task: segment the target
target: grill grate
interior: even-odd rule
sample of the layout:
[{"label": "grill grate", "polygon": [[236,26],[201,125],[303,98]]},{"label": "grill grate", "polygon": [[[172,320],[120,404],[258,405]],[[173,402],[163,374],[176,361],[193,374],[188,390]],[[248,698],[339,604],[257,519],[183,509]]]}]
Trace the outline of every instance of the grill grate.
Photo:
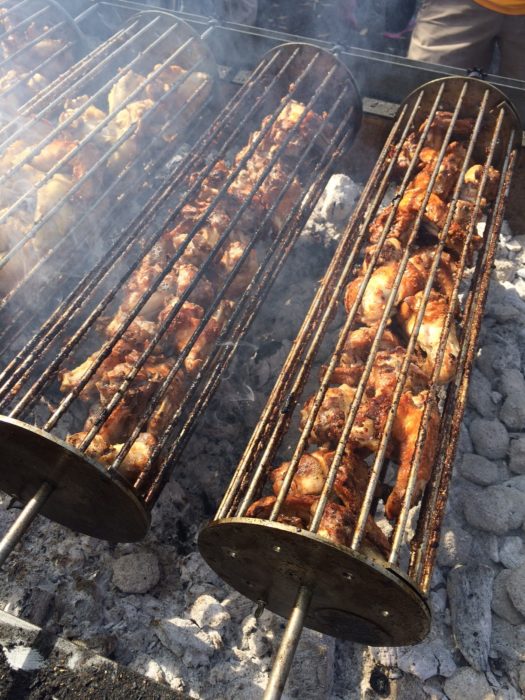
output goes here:
[{"label": "grill grate", "polygon": [[[204,558],[228,583],[253,600],[290,619],[265,697],[274,699],[281,695],[303,625],[334,635],[373,645],[404,645],[421,640],[429,630],[429,614],[425,599],[428,589],[485,298],[520,136],[519,121],[512,106],[497,89],[474,79],[446,78],[422,86],[401,105],[396,121],[288,357],[214,520],[200,532],[199,545]],[[341,327],[327,358],[324,339],[335,318]],[[486,214],[484,237],[478,240],[476,223]],[[312,392],[298,418],[293,411]],[[408,521],[416,518],[416,534],[412,538]],[[322,371],[320,381],[310,376],[315,366]],[[344,292],[346,313],[341,316],[340,301]],[[279,468],[271,470],[276,459],[284,460]]]},{"label": "grill grate", "polygon": [[[0,231],[4,231],[0,261],[0,286],[5,294],[0,305],[1,341],[7,362],[22,332],[28,333],[37,326],[32,301],[36,293],[60,299],[86,270],[101,263],[113,242],[117,241],[135,214],[168,185],[183,167],[183,158],[174,168],[171,161],[195,139],[194,129],[203,129],[217,110],[213,82],[216,72],[213,59],[198,37],[182,21],[147,11],[129,20],[126,26],[80,62],[24,108],[18,118],[0,130],[0,156],[5,166],[0,184],[13,194],[2,203]],[[168,80],[166,73],[178,69]],[[48,305],[43,314],[52,313]]]},{"label": "grill grate", "polygon": [[[0,398],[6,417],[0,421],[0,438],[8,453],[6,461],[20,463],[20,471],[0,475],[3,489],[27,502],[44,482],[52,485],[41,512],[75,529],[115,541],[142,537],[148,522],[148,513],[236,348],[324,188],[336,160],[346,155],[360,122],[360,101],[348,70],[331,54],[307,45],[285,45],[271,52],[188,154],[172,181],[119,237],[101,263],[86,274],[5,369],[1,377]],[[174,278],[189,265],[192,273],[182,286]],[[116,361],[118,368],[117,379],[105,390]],[[145,447],[144,434],[152,437]]]},{"label": "grill grate", "polygon": [[85,51],[85,42],[76,22],[61,5],[51,0],[12,0],[2,3],[0,10],[0,98],[2,102],[2,111],[0,117],[0,124],[3,123],[42,89],[48,86]]}]

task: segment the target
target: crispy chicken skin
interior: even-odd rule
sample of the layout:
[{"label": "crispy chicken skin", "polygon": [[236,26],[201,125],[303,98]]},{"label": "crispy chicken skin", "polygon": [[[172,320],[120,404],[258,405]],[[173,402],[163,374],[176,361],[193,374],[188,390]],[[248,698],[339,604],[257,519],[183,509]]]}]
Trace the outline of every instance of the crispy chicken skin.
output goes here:
[{"label": "crispy chicken skin", "polygon": [[[364,292],[358,314],[358,321],[367,325],[374,325],[380,321],[387,301],[392,291],[399,268],[399,263],[393,261],[387,264],[377,268],[372,274]],[[424,287],[432,261],[431,255],[426,251],[422,251],[409,259],[405,270],[401,279],[396,298],[395,305],[399,304],[405,297],[414,295]],[[345,309],[349,313],[355,301],[363,278],[358,276],[347,287],[345,294]]]},{"label": "crispy chicken skin", "polygon": [[[428,376],[432,375],[440,341],[448,308],[448,303],[445,297],[437,292],[432,291],[424,313],[423,320],[417,338],[417,344],[426,355],[426,360],[424,364],[424,368]],[[446,343],[444,356],[437,381],[442,384],[448,383],[454,375],[459,351],[459,344],[454,321],[453,319]],[[398,318],[407,335],[411,333],[414,327],[417,315],[422,299],[422,292],[404,300],[399,309]]]},{"label": "crispy chicken skin", "polygon": [[[336,477],[332,497],[325,508],[318,532],[319,536],[349,547],[368,481],[368,466],[360,458],[347,452],[344,456]],[[334,453],[322,448],[309,454],[302,455],[288,493],[277,521],[305,528],[309,526],[324,485]],[[247,517],[267,518],[270,514],[290,463],[286,462],[270,472],[274,495],[260,499],[251,505],[246,513]],[[389,547],[388,540],[369,515],[365,531],[365,538],[368,544],[373,546],[383,554],[387,554]]]},{"label": "crispy chicken skin", "polygon": [[[427,391],[416,395],[408,391],[402,394],[394,422],[392,436],[396,446],[396,458],[399,464],[394,487],[387,500],[385,507],[385,513],[389,519],[395,519],[399,514],[403,498],[405,494],[422,418],[425,404],[427,400]],[[415,488],[410,506],[418,502],[431,475],[434,456],[436,451],[440,416],[436,403],[433,401],[430,406],[430,414],[417,473]]]},{"label": "crispy chicken skin", "polygon": [[[354,448],[371,452],[377,451],[391,405],[400,370],[405,357],[405,349],[399,346],[393,350],[378,351],[350,433],[349,442]],[[328,389],[317,415],[310,435],[311,441],[317,444],[335,446],[340,438],[355,395],[355,387],[361,377],[364,364],[358,363],[357,367],[341,365],[334,370],[332,381],[340,385]],[[427,387],[428,377],[413,360],[409,365],[405,390],[411,389],[418,392]],[[307,400],[301,413],[301,428],[305,425],[308,416],[314,402],[314,396]]]}]

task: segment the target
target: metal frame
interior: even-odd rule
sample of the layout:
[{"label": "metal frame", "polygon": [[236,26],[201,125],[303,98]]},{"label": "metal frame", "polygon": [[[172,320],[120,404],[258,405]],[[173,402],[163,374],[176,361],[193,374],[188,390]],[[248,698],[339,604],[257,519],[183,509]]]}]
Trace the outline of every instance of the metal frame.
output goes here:
[{"label": "metal frame", "polygon": [[[156,407],[160,404],[215,310],[224,298],[235,299],[235,306],[198,371],[190,378],[189,387],[136,482],[126,489],[148,509],[154,504],[180,453],[235,350],[325,186],[336,157],[344,157],[361,121],[360,101],[350,72],[330,54],[308,45],[286,45],[267,54],[250,79],[201,138],[157,200],[125,230],[99,268],[90,271],[2,373],[1,405],[9,411],[9,426],[14,418],[19,429],[12,434],[12,450],[22,475],[36,472],[53,487],[43,511],[81,531],[115,540],[115,527],[110,521],[101,525],[95,513],[91,513],[92,523],[79,525],[55,496],[66,492],[60,476],[35,466],[27,453],[23,455],[24,430],[32,431],[26,423],[42,400],[54,401],[56,372],[77,350],[85,353],[103,314],[115,308],[119,294],[147,254],[166,233],[176,226],[186,206],[196,206],[214,170],[232,148],[238,148],[255,123],[258,127],[213,196],[193,223],[184,240],[131,308],[127,310],[119,326],[97,350],[95,360],[73,388],[39,423],[51,440],[63,436],[61,419],[71,416],[71,405],[77,405],[82,392],[167,276],[214,211],[221,209],[252,158],[264,155],[265,141],[293,99],[302,101],[302,113],[286,131],[236,204],[218,239],[199,266],[198,274],[172,307],[108,404],[100,406],[78,451],[65,449],[60,460],[66,463],[86,451],[115,408],[126,399],[128,390],[191,295],[249,213],[260,211],[243,254],[219,284],[213,299],[184,347],[170,359],[170,372],[149,398],[147,408],[105,475],[121,488],[120,465]],[[253,249],[261,259],[245,290],[231,295],[229,290]],[[267,181],[276,166],[282,167],[283,177],[264,210],[254,203],[265,190]],[[108,509],[110,518],[126,527],[127,514],[116,507]],[[0,474],[1,487],[21,498],[18,488],[4,475]],[[275,225],[274,218],[285,198],[290,197],[284,218]],[[305,146],[297,154],[291,147],[305,130]],[[122,539],[135,538],[134,534],[126,531]],[[324,116],[310,120],[316,111]],[[73,516],[79,517],[78,502]],[[300,190],[292,188],[300,180]],[[81,517],[89,517],[88,508]]]},{"label": "metal frame", "polygon": [[[465,77],[465,71],[456,67],[421,62],[398,56],[375,51],[340,45],[308,37],[307,42],[324,49],[334,51],[352,72],[362,96],[396,104],[400,103],[400,95],[412,92],[424,83],[447,76]],[[229,54],[232,48],[236,54],[234,74],[238,74],[240,65],[247,71],[270,48],[282,43],[304,41],[304,38],[283,32],[257,27],[246,26],[173,10],[166,11],[179,16],[200,31],[207,27],[212,30],[207,36],[219,63],[230,66]],[[522,124],[525,124],[525,82],[492,74],[487,76],[488,81],[503,92],[512,101],[521,117]],[[129,0],[103,0],[98,6],[115,8],[124,14],[143,8],[142,3]]]},{"label": "metal frame", "polygon": [[[384,148],[300,330],[261,417],[213,521],[200,532],[199,547],[204,558],[230,585],[277,613],[290,618],[265,697],[280,698],[302,626],[370,644],[404,644],[418,642],[429,629],[429,614],[425,604],[466,396],[466,392],[505,203],[521,137],[519,117],[511,103],[496,89],[476,79],[446,78],[424,85],[404,100]],[[416,239],[428,202],[458,119],[469,114],[476,118],[466,142],[467,154],[456,180],[445,223],[439,234],[415,323],[410,334],[385,423],[369,471],[367,489],[360,504],[350,547],[339,546],[316,534],[333,489],[356,417]],[[393,282],[343,424],[322,490],[306,529],[277,522],[302,456],[313,441],[310,434],[351,330],[355,328],[357,314],[369,281],[375,269],[402,198],[417,171],[418,159],[438,109],[449,109],[453,114],[431,172],[418,215],[412,220]],[[400,510],[396,515],[388,554],[385,559],[369,546],[364,530],[377,505],[377,487],[385,477],[387,448],[419,332],[472,153],[485,165],[468,229],[459,258],[412,459]],[[290,441],[292,418],[341,297],[368,239],[368,232],[394,174],[397,158],[410,131],[417,133],[417,143],[355,297],[323,369],[322,380],[309,405],[282,481],[266,520],[246,516],[249,506],[263,494],[271,465],[285,437]],[[407,540],[407,524],[430,421],[431,407],[438,396],[440,371],[450,330],[459,307],[459,286],[466,278],[466,268],[490,165],[501,171],[497,195],[490,213],[459,324],[463,331],[455,378],[449,386],[441,419],[437,457],[418,517],[417,533],[412,542]],[[411,545],[410,563],[405,566],[399,563],[400,548]],[[375,581],[379,569],[382,586]]]}]

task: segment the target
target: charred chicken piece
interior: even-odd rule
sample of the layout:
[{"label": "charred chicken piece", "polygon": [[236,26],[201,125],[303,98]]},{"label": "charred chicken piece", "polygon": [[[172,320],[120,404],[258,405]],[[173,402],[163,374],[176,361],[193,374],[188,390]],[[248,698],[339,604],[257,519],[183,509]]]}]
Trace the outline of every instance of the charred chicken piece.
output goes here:
[{"label": "charred chicken piece", "polygon": [[[449,310],[448,300],[441,294],[432,290],[426,307],[417,339],[417,344],[426,355],[424,367],[426,373],[431,376],[433,371],[446,316]],[[437,380],[440,384],[447,384],[454,375],[460,350],[454,322],[453,320],[446,341],[444,356]],[[407,334],[410,335],[414,327],[420,305],[424,294],[420,292],[415,295],[404,300],[399,309],[398,319]]]},{"label": "charred chicken piece", "polygon": [[[417,147],[417,135],[415,131],[412,131],[403,142],[396,161],[396,167],[400,172],[404,172],[407,170],[415,155]],[[394,156],[395,146],[393,146],[391,155],[390,156],[391,160]]]},{"label": "charred chicken piece", "polygon": [[[137,439],[130,447],[119,468],[119,473],[131,483],[135,482],[147,465],[157,442],[151,433],[140,433]],[[108,467],[111,466],[123,448],[125,443],[110,445],[101,435],[97,434],[86,449],[84,453],[86,456],[96,460]],[[72,446],[78,448],[89,433],[84,431],[69,436],[68,441]]]},{"label": "charred chicken piece", "polygon": [[[403,255],[405,249],[400,240],[394,237],[387,237],[381,247],[375,264],[379,267],[394,262],[399,262]],[[379,245],[373,244],[365,247],[365,254],[362,267],[363,273],[366,273],[372,265],[373,257],[376,253]]]},{"label": "charred chicken piece", "polygon": [[[381,320],[385,307],[394,286],[395,279],[399,269],[399,262],[391,262],[374,270],[364,292],[357,316],[358,321],[367,325],[375,325]],[[425,252],[421,252],[414,255],[409,259],[405,270],[402,276],[396,296],[395,305],[399,304],[403,299],[416,293],[424,287],[432,261],[431,256]],[[363,277],[357,277],[347,287],[345,293],[345,309],[349,313],[353,306],[358,294],[359,289],[363,281]]]},{"label": "charred chicken piece", "polygon": [[[318,532],[319,535],[339,544],[350,546],[354,528],[361,507],[368,481],[368,467],[360,458],[347,452],[344,456],[334,484],[334,492],[325,509]],[[310,454],[305,454],[301,457],[288,494],[284,501],[278,521],[304,528],[309,526],[324,485],[334,454],[322,448]],[[275,496],[263,498],[251,505],[247,512],[247,517],[267,518],[270,514],[290,463],[286,462],[269,473]],[[385,555],[388,551],[388,540],[369,515],[365,532],[365,541]],[[335,502],[337,496],[343,505]]]},{"label": "charred chicken piece", "polygon": [[[102,425],[98,433],[110,444],[122,442],[134,428],[138,417],[146,408],[150,399],[168,377],[171,367],[164,357],[149,357],[111,414]],[[137,358],[128,355],[128,360],[115,364],[112,368],[100,367],[93,381],[101,406],[107,406],[134,367]],[[172,380],[165,395],[165,402],[159,406],[152,416],[148,425],[148,432],[159,434],[171,418],[166,412],[180,401],[186,387],[185,377],[179,371]],[[92,412],[88,418],[84,429],[88,432],[97,418],[98,408],[94,404]]]},{"label": "charred chicken piece", "polygon": [[[466,147],[462,144],[456,141],[449,144],[435,178],[432,192],[445,201],[450,197],[457,181],[466,156]],[[438,152],[430,148],[423,148],[420,154],[420,160],[426,165],[414,179],[411,184],[411,189],[417,189],[426,190],[433,173],[439,154]]]},{"label": "charred chicken piece", "polygon": [[[398,346],[395,350],[381,351],[377,353],[373,366],[350,433],[349,441],[354,448],[368,452],[377,451],[392,402],[393,396],[405,354],[404,348]],[[310,436],[311,440],[320,445],[336,445],[340,438],[355,395],[356,378],[360,379],[363,365],[358,363],[357,369],[353,366],[340,366],[335,369],[332,378],[334,382],[341,382],[339,386],[328,389],[315,420]],[[404,390],[422,391],[428,384],[428,377],[414,360],[409,363],[409,371]],[[305,425],[309,413],[313,405],[314,396],[306,402],[301,414],[301,428]]]},{"label": "charred chicken piece", "polygon": [[[345,343],[341,357],[341,365],[349,367],[357,365],[363,365],[366,361],[375,338],[377,334],[377,326],[373,327],[365,326],[352,331],[349,335]],[[391,351],[400,346],[399,340],[393,332],[387,329],[384,332],[381,338],[378,349],[380,351]]]},{"label": "charred chicken piece", "polygon": [[[475,203],[481,183],[485,167],[479,163],[470,167],[465,174],[464,183],[461,192],[461,198],[470,202]],[[488,202],[493,201],[497,194],[500,178],[500,174],[498,170],[491,166],[489,167],[486,184],[483,192],[483,196],[481,200],[481,206],[486,207]]]},{"label": "charred chicken piece", "polygon": [[[289,495],[312,495],[319,496],[322,491],[334,453],[326,448],[320,448],[310,454],[303,454],[300,459],[289,490]],[[269,472],[269,476],[274,494],[277,496],[281,489],[283,480],[290,465],[290,462],[284,462],[278,467]]]},{"label": "charred chicken piece", "polygon": [[[252,248],[238,270],[231,283],[228,289],[228,296],[233,297],[237,297],[241,295],[253,278],[258,268],[258,262],[257,255],[254,249]],[[226,278],[232,271],[243,255],[248,245],[247,239],[243,236],[241,240],[234,240],[227,245],[215,268],[218,276],[221,280]]]},{"label": "charred chicken piece", "polygon": [[[199,273],[198,268],[190,263],[178,263],[170,270],[142,308],[140,312],[141,317],[149,321],[158,320],[158,315],[168,302],[175,297],[179,297],[186,292]],[[135,306],[143,294],[150,289],[155,280],[163,271],[166,263],[150,252],[144,259],[126,285],[125,298],[120,308],[126,313],[130,312]],[[189,301],[204,307],[210,302],[213,296],[213,290],[212,283],[203,275],[190,295]]]},{"label": "charred chicken piece", "polygon": [[[321,537],[340,545],[350,547],[355,524],[355,520],[349,510],[342,505],[329,500],[325,508],[317,533]],[[319,498],[314,496],[304,495],[306,496],[288,496],[284,501],[277,522],[305,529],[309,526]],[[383,555],[387,555],[389,546],[385,536],[372,519],[370,519],[370,527],[367,526],[365,545],[371,545]],[[265,519],[269,517],[276,500],[276,496],[268,496],[260,499],[251,505],[247,512],[246,517]]]},{"label": "charred chicken piece", "polygon": [[[438,151],[443,144],[447,130],[449,129],[453,117],[453,113],[448,111],[437,111],[432,120],[424,145]],[[460,118],[455,121],[452,133],[452,138],[467,138],[472,132],[475,122],[474,118]],[[419,134],[422,134],[428,122],[428,118],[419,126]]]},{"label": "charred chicken piece", "polygon": [[[385,513],[389,519],[394,519],[399,515],[409,479],[410,471],[416,448],[418,436],[426,402],[429,400],[426,391],[416,395],[409,391],[402,395],[396,414],[393,427],[392,436],[396,446],[396,452],[395,456],[399,464],[395,485],[386,502]],[[429,408],[430,413],[417,473],[416,482],[411,502],[412,506],[418,502],[431,475],[433,462],[436,451],[440,416],[437,404],[433,400]]]}]

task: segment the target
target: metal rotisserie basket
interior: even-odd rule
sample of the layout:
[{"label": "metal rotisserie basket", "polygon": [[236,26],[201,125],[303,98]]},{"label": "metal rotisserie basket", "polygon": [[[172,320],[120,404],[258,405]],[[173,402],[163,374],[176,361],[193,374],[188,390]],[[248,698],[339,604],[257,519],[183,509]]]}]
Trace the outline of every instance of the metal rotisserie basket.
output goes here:
[{"label": "metal rotisserie basket", "polygon": [[220,110],[215,90],[217,68],[209,50],[185,22],[159,12],[143,12],[129,19],[122,28],[35,96],[0,131],[0,160],[2,164],[0,207],[0,362],[5,365],[37,327],[72,290],[80,277],[100,264],[116,242],[121,242],[127,227],[137,214],[176,180],[178,173],[175,157],[180,157]]},{"label": "metal rotisserie basket", "polygon": [[54,0],[27,0],[23,2],[7,0],[0,9],[0,102],[2,106],[0,113],[0,124],[2,124],[22,106],[41,90],[49,85],[86,52],[86,41],[76,21],[70,16],[65,7]]},{"label": "metal rotisserie basket", "polygon": [[346,154],[360,125],[361,103],[350,72],[332,54],[312,46],[294,43],[272,50],[180,163],[173,178],[147,209],[119,235],[97,267],[89,271],[11,361],[1,376],[0,396],[4,417],[0,418],[0,441],[3,455],[0,488],[27,504],[18,523],[0,547],[6,555],[37,511],[80,532],[113,541],[133,541],[146,534],[150,512],[191,432],[270,285],[282,266],[337,162]]},{"label": "metal rotisserie basket", "polygon": [[290,618],[265,697],[278,697],[282,691],[302,626],[369,645],[407,645],[421,640],[429,631],[430,613],[426,602],[475,349],[508,190],[521,138],[521,126],[514,108],[499,90],[474,78],[444,78],[423,85],[402,103],[389,136],[326,273],[214,520],[200,530],[199,547],[204,559],[230,585],[277,614]]}]

